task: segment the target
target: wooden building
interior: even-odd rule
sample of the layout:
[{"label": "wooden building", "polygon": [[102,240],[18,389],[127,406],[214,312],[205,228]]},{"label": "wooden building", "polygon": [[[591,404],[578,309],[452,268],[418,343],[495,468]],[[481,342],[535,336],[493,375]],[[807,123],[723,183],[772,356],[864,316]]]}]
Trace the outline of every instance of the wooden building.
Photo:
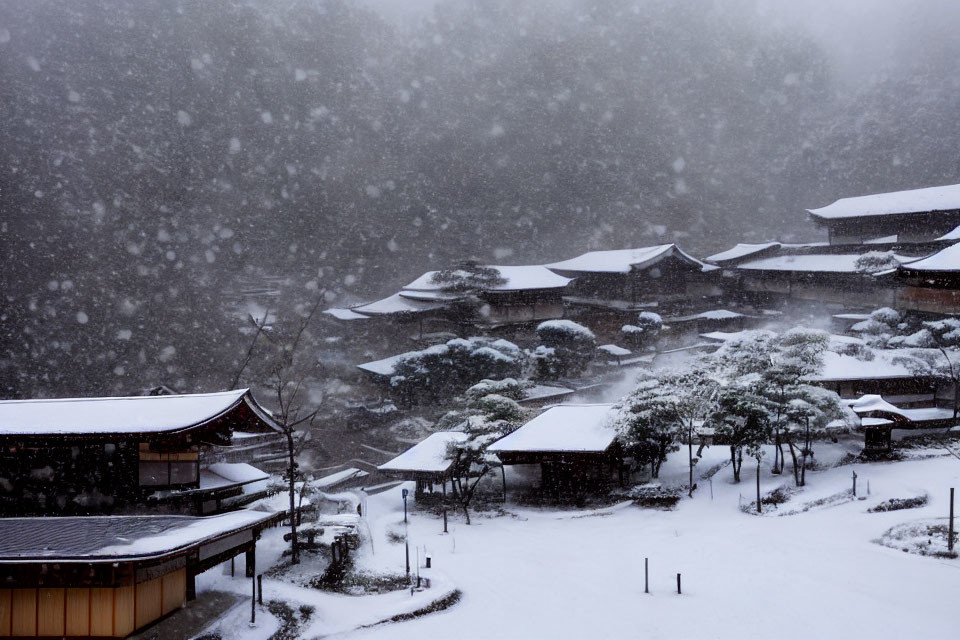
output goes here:
[{"label": "wooden building", "polygon": [[451,481],[455,460],[449,451],[452,444],[465,441],[468,437],[464,432],[436,432],[391,460],[379,466],[378,471],[385,477],[416,482],[416,494],[420,494],[428,487],[432,488],[434,484],[440,484],[442,493],[446,493],[446,482]]},{"label": "wooden building", "polygon": [[[375,317],[399,324],[412,324],[417,328],[417,339],[423,339],[430,334],[450,332],[460,335],[466,327],[486,329],[537,323],[544,320],[563,318],[564,313],[563,296],[567,291],[571,279],[556,274],[540,265],[501,266],[497,265],[468,266],[444,272],[454,280],[460,274],[465,284],[444,280],[438,276],[441,272],[431,271],[422,275],[396,293],[382,300],[345,309],[329,309],[323,312],[344,322],[357,323]],[[479,269],[497,277],[496,281],[471,280],[472,270]]]},{"label": "wooden building", "polygon": [[960,185],[941,186],[855,197],[844,198],[824,207],[808,210],[811,217],[817,224],[827,229],[830,244],[841,245],[860,245],[880,239],[890,239],[900,243],[923,242],[934,240],[950,232],[960,225]]},{"label": "wooden building", "polygon": [[504,465],[539,465],[541,472],[541,490],[556,495],[581,495],[590,489],[607,487],[615,479],[623,483],[623,458],[613,421],[613,404],[565,404],[551,407],[515,431],[490,445],[488,451],[497,455]]},{"label": "wooden building", "polygon": [[3,518],[0,523],[0,637],[71,637],[75,638],[98,637],[123,638],[180,608],[195,597],[194,579],[198,574],[240,554],[246,554],[247,577],[254,577],[256,542],[262,530],[276,520],[276,515],[260,512],[242,511],[203,518],[184,516],[112,516]]},{"label": "wooden building", "polygon": [[688,308],[722,295],[717,267],[703,263],[683,251],[675,243],[656,246],[619,250],[589,252],[574,258],[545,265],[550,269],[563,276],[574,278],[570,293],[565,299],[574,319],[586,319],[591,328],[604,333],[604,327],[617,332],[621,325],[635,322],[638,311],[664,307]]},{"label": "wooden building", "polygon": [[809,378],[811,383],[834,391],[844,398],[853,399],[869,394],[887,397],[904,397],[931,396],[935,398],[940,394],[953,393],[933,376],[919,375],[898,361],[896,350],[877,350],[873,351],[875,355],[873,360],[861,360],[853,356],[830,351],[824,352],[824,365],[821,372]]},{"label": "wooden building", "polygon": [[0,515],[83,515],[105,513],[141,512],[149,508],[170,512],[207,514],[238,506],[254,486],[263,486],[268,475],[242,462],[225,460],[223,456],[238,447],[235,440],[257,436],[278,438],[282,428],[254,399],[247,389],[207,394],[0,401],[0,474],[4,479],[0,499]]},{"label": "wooden building", "polygon": [[895,282],[898,288],[897,307],[918,311],[943,314],[960,314],[960,244],[953,244],[927,257],[901,265],[888,280]]}]

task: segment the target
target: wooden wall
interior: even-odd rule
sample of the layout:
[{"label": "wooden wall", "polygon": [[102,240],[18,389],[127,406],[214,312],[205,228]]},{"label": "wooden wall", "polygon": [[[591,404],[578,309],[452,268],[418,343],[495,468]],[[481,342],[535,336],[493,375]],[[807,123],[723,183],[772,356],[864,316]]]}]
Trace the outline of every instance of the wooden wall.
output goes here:
[{"label": "wooden wall", "polygon": [[186,568],[181,569],[133,586],[94,588],[66,588],[0,589],[0,637],[54,637],[58,636],[87,637],[124,637],[182,606],[186,600]]}]

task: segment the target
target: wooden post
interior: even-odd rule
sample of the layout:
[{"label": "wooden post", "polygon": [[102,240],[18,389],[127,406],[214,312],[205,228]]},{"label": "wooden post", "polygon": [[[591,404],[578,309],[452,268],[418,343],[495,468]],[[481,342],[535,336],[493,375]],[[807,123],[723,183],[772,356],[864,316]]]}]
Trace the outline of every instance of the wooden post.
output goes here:
[{"label": "wooden post", "polygon": [[682,594],[681,585],[681,574],[677,572],[677,586],[678,594]]},{"label": "wooden post", "polygon": [[262,574],[257,576],[257,580],[258,588],[257,586],[258,598],[258,602],[261,606],[263,603],[262,580]]},{"label": "wooden post", "polygon": [[502,463],[501,466],[502,484],[503,502],[505,503],[507,499],[507,490],[505,476],[505,467]]},{"label": "wooden post", "polygon": [[230,563],[231,563],[230,569],[231,573],[231,577],[235,577],[235,568],[234,557],[231,557]]},{"label": "wooden post", "polygon": [[448,534],[448,515],[446,506],[443,510],[443,520],[444,528],[443,532]]},{"label": "wooden post", "polygon": [[255,546],[250,550],[245,553],[245,573],[246,577],[254,577],[256,573],[256,551]]},{"label": "wooden post", "polygon": [[256,580],[252,578],[251,583],[252,587],[251,610],[251,618],[250,623],[251,625],[255,624],[256,604]]},{"label": "wooden post", "polygon": [[645,593],[649,593],[649,563],[648,558],[645,557]]},{"label": "wooden post", "polygon": [[432,557],[429,555],[425,555],[425,568],[429,569],[432,568]]},{"label": "wooden post", "polygon": [[950,488],[950,499],[949,516],[948,539],[948,550],[952,551],[954,546],[954,488]]},{"label": "wooden post", "polygon": [[852,472],[852,493],[855,498],[857,494],[856,489],[857,474],[856,473],[854,469]]},{"label": "wooden post", "polygon": [[405,540],[405,547],[406,569],[406,575],[409,576],[410,572],[410,565],[409,548],[409,544],[408,540]]}]

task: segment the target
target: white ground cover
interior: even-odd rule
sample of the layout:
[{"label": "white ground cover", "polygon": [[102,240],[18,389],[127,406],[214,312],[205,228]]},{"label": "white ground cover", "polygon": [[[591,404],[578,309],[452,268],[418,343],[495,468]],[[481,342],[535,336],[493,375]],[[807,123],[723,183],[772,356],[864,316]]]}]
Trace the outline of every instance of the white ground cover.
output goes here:
[{"label": "white ground cover", "polygon": [[[907,554],[875,542],[894,525],[946,518],[949,487],[960,484],[960,460],[930,449],[931,457],[895,463],[855,464],[808,473],[808,486],[794,493],[788,502],[757,517],[738,508],[755,498],[754,461],[745,460],[741,484],[733,484],[729,466],[721,467],[709,481],[701,478],[726,460],[728,449],[718,446],[708,448],[697,469],[699,487],[693,499],[683,498],[675,511],[642,509],[627,503],[596,510],[520,507],[507,503],[507,515],[476,517],[470,527],[451,513],[448,535],[443,534],[441,518],[412,509],[408,531],[413,565],[417,546],[432,555],[434,587],[411,597],[409,592],[357,597],[328,594],[265,580],[266,597],[311,604],[318,609],[302,638],[401,639],[441,638],[743,638],[773,635],[779,638],[939,638],[949,636],[960,561]],[[399,488],[370,498],[366,507],[374,545],[365,545],[356,558],[359,568],[386,573],[404,571],[404,545],[388,542],[386,531],[403,532],[402,501]],[[425,605],[457,588],[463,598],[449,609],[413,620],[348,631]],[[931,497],[924,508],[869,514],[867,509],[891,498],[909,498],[926,493]],[[685,450],[671,456],[660,475],[664,486],[679,482],[686,472]],[[818,463],[831,466],[857,444],[816,444]],[[793,485],[792,475],[771,476],[769,455],[762,463],[762,492]],[[214,576],[207,584],[247,593],[250,581]],[[643,557],[650,558],[651,594],[643,594]],[[846,498],[856,469],[859,493],[871,492],[864,500]],[[257,560],[270,564],[270,544],[261,543]],[[268,638],[233,626],[237,638]],[[521,477],[510,474],[507,488],[515,492]],[[676,573],[682,573],[683,595],[676,595]]]}]

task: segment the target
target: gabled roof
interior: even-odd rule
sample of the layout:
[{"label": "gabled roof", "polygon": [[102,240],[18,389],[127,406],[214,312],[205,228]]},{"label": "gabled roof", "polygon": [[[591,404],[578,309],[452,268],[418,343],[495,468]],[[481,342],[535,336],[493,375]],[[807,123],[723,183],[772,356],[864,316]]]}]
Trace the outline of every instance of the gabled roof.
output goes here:
[{"label": "gabled roof", "polygon": [[960,184],[884,193],[840,199],[827,206],[808,210],[814,218],[826,221],[878,216],[936,212],[960,210]]},{"label": "gabled roof", "polygon": [[[148,396],[79,398],[0,401],[0,437],[123,435],[180,433],[204,426],[215,420],[245,407],[252,412],[261,428],[278,432],[282,430],[266,410],[257,403],[247,388],[219,393]],[[244,431],[256,430],[249,427],[258,425],[245,425]]]},{"label": "gabled roof", "polygon": [[613,404],[587,404],[581,405],[567,404],[551,407],[515,431],[489,446],[488,451],[496,453],[537,452],[601,453],[607,451],[613,443],[617,434],[614,424]]},{"label": "gabled roof", "polygon": [[669,257],[674,256],[702,270],[708,270],[715,269],[685,253],[675,243],[655,246],[629,249],[589,252],[570,259],[545,265],[549,269],[563,273],[619,273],[624,274],[649,267]]},{"label": "gabled roof", "polygon": [[403,472],[422,473],[446,473],[454,462],[449,453],[449,444],[457,442],[464,442],[468,436],[462,432],[435,432],[422,441],[391,460],[379,466],[378,470],[397,473]]},{"label": "gabled roof", "polygon": [[[557,289],[566,287],[572,279],[558,275],[541,265],[527,265],[511,266],[490,265],[486,267],[495,269],[506,282],[490,286],[488,291],[517,291],[528,290]],[[446,285],[442,283],[433,282],[433,278],[438,271],[431,271],[424,274],[403,288],[399,294],[406,296],[412,292],[442,292]]]}]

